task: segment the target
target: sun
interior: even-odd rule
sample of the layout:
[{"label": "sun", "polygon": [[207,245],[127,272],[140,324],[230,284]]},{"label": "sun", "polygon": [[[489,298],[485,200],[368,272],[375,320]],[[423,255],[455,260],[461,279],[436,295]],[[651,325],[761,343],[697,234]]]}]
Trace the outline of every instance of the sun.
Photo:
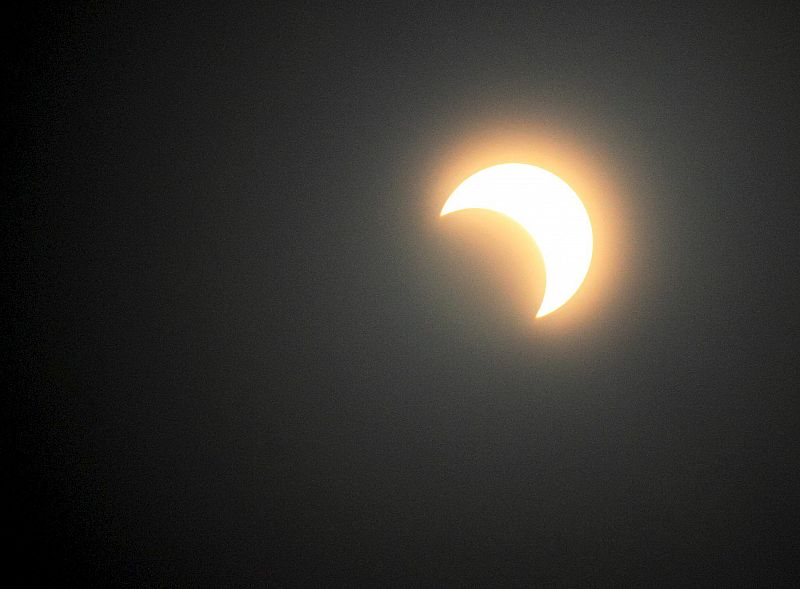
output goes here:
[{"label": "sun", "polygon": [[587,274],[592,260],[593,244],[592,228],[588,213],[581,200],[568,184],[551,172],[529,164],[507,163],[489,167],[470,176],[459,185],[446,201],[441,211],[441,216],[466,209],[485,209],[507,216],[524,228],[538,246],[544,262],[546,278],[544,297],[535,317],[541,318],[560,308],[577,292]]}]

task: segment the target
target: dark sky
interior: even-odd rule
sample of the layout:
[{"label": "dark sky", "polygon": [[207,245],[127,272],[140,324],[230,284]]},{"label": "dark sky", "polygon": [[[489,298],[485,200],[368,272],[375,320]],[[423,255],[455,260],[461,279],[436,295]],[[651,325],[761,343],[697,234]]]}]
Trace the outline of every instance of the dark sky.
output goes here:
[{"label": "dark sky", "polygon": [[[7,391],[10,446],[3,525],[14,546],[7,574],[27,582],[49,578],[102,586],[424,585],[441,586],[796,585],[800,569],[800,392],[798,384],[800,223],[800,13],[776,6],[563,2],[464,6],[417,3],[234,4],[108,3],[37,9],[7,19],[3,108],[6,287],[6,370],[18,384]],[[535,252],[512,251],[516,228],[493,220],[435,218],[447,195],[444,169],[506,136],[531,141],[530,163],[550,162],[569,179],[571,169],[593,169],[596,208],[625,230],[597,245],[613,253],[603,296],[562,308],[561,317],[534,323],[520,298],[529,277],[541,292],[544,275]]]}]

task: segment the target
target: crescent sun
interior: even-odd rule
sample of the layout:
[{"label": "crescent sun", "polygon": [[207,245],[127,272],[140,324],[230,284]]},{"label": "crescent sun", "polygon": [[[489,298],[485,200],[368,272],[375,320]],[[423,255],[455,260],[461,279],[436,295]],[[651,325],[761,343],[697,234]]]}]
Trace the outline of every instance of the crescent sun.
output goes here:
[{"label": "crescent sun", "polygon": [[592,226],[587,212],[581,200],[568,184],[550,172],[530,164],[508,163],[486,168],[470,176],[457,187],[444,204],[440,216],[467,209],[485,209],[505,215],[523,227],[539,248],[543,259],[546,277],[544,296],[535,317],[541,318],[564,305],[577,291],[583,282],[591,263],[593,247]]}]

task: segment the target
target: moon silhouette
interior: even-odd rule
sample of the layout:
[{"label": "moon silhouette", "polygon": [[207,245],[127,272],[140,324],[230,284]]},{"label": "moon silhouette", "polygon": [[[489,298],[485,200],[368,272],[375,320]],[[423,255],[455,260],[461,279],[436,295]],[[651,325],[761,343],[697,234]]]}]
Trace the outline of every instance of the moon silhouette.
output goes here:
[{"label": "moon silhouette", "polygon": [[508,163],[493,166],[480,171],[467,178],[453,192],[443,206],[440,216],[467,209],[485,209],[505,215],[523,227],[535,242],[541,253],[545,268],[545,292],[536,317],[541,318],[564,305],[577,291],[583,282],[591,263],[593,247],[592,227],[588,214],[581,200],[568,184],[552,173],[529,164]]}]

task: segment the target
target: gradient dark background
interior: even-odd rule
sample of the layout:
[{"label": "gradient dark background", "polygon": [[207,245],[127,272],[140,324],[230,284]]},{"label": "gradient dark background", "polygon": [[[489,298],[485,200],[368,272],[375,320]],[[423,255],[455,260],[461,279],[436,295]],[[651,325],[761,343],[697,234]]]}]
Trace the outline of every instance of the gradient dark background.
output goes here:
[{"label": "gradient dark background", "polygon": [[[800,410],[798,375],[800,224],[800,14],[779,5],[525,3],[463,7],[419,3],[273,6],[270,2],[219,6],[102,3],[33,9],[4,18],[4,222],[6,349],[8,444],[3,529],[12,546],[5,574],[18,581],[54,580],[109,586],[410,585],[797,585],[800,568]],[[430,192],[438,163],[478,129],[516,130],[540,126],[592,153],[624,194],[628,277],[600,314],[563,329],[539,329],[512,303],[494,263],[503,253],[476,223],[476,242],[429,217],[444,195]]]}]

